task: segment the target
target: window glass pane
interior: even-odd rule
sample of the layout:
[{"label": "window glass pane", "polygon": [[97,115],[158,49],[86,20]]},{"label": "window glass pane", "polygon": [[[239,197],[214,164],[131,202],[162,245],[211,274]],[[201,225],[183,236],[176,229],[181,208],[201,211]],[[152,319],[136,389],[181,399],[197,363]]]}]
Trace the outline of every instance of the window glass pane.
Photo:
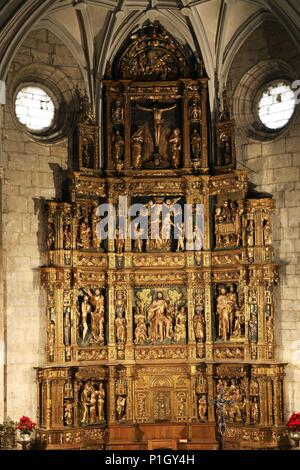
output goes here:
[{"label": "window glass pane", "polygon": [[43,130],[49,128],[53,122],[55,111],[54,103],[48,94],[41,88],[32,86],[28,86],[21,89],[16,96],[15,107],[16,116],[21,123],[31,130]]},{"label": "window glass pane", "polygon": [[258,106],[258,112],[261,122],[270,129],[279,129],[284,127],[290,120],[295,110],[295,98],[294,93],[289,84],[282,82],[275,82],[262,92]]}]

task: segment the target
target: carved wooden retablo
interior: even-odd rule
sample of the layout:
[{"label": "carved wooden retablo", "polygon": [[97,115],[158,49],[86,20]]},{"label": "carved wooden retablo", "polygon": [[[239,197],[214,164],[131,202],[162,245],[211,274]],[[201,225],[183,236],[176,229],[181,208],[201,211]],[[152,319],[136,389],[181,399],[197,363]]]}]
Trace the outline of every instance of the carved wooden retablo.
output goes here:
[{"label": "carved wooden retablo", "polygon": [[[47,329],[46,362],[38,371],[38,432],[50,448],[146,449],[157,439],[171,439],[181,449],[217,449],[219,413],[213,402],[223,394],[228,403],[225,408],[226,432],[223,444],[230,448],[275,448],[283,431],[284,394],[283,389],[284,365],[276,362],[274,354],[274,286],[278,283],[277,268],[272,262],[272,198],[255,192],[248,183],[247,173],[235,169],[233,124],[224,96],[223,109],[215,128],[217,148],[213,148],[208,117],[208,79],[202,62],[158,24],[146,25],[127,40],[109,67],[103,82],[103,152],[99,155],[99,129],[85,97],[81,97],[82,106],[76,135],[73,167],[69,179],[69,193],[62,202],[48,201],[46,209],[48,229],[45,263],[41,270],[42,281],[47,293],[46,323]],[[118,215],[116,224],[109,222],[108,237],[99,229],[111,207]],[[151,224],[146,228],[136,220],[139,215],[145,222],[156,217],[156,235]],[[168,224],[164,224],[163,211],[169,214]],[[185,215],[178,223],[179,212]],[[139,214],[132,210],[139,206]]]}]

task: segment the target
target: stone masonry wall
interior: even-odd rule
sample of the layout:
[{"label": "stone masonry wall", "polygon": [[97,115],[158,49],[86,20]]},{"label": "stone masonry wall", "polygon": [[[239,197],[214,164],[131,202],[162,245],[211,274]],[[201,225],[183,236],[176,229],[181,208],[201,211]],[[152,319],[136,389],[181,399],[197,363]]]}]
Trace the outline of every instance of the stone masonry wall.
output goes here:
[{"label": "stone masonry wall", "polygon": [[[6,385],[1,388],[0,399],[4,404],[4,412],[12,418],[17,419],[24,414],[36,418],[36,391],[34,367],[43,363],[45,334],[44,313],[45,302],[43,288],[41,290],[39,268],[42,263],[42,255],[45,234],[42,208],[44,199],[60,197],[61,184],[59,174],[59,168],[66,169],[68,160],[68,138],[56,144],[43,144],[35,142],[18,126],[12,118],[10,108],[7,104],[4,109],[2,136],[2,157],[5,171],[2,190],[3,206],[3,235],[4,295],[6,342]],[[7,81],[8,85],[13,74],[26,65],[37,64],[51,65],[63,72],[71,81],[73,86],[83,86],[81,72],[70,52],[53,34],[44,29],[32,32],[24,41],[13,61]],[[4,387],[4,397],[1,396]]]},{"label": "stone masonry wall", "polygon": [[[277,290],[275,306],[276,312],[275,321],[276,327],[277,359],[288,363],[286,381],[287,416],[294,411],[300,410],[300,237],[300,114],[297,108],[295,119],[286,132],[274,141],[264,143],[243,137],[237,127],[236,132],[237,160],[252,170],[250,177],[259,191],[263,191],[273,194],[276,206],[273,231],[274,238],[275,260],[280,266],[280,285]],[[234,96],[234,90],[245,73],[259,61],[273,58],[285,60],[297,71],[300,79],[300,58],[298,53],[286,32],[278,25],[272,22],[264,25],[255,31],[239,51],[231,67],[227,85],[230,94]]]}]

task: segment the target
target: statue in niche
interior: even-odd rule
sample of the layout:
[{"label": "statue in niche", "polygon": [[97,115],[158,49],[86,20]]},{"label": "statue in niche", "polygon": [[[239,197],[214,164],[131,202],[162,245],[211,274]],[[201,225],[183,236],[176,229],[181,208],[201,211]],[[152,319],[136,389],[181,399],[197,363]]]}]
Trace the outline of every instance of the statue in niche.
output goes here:
[{"label": "statue in niche", "polygon": [[226,133],[222,133],[220,136],[220,144],[221,164],[223,165],[227,165],[231,164],[232,158],[232,147],[231,140],[230,136]]},{"label": "statue in niche", "polygon": [[117,292],[115,302],[115,311],[116,315],[115,324],[115,331],[116,341],[118,344],[122,344],[126,343],[126,333],[127,333],[126,329],[125,308],[125,303],[124,294],[121,292]]},{"label": "statue in niche", "polygon": [[197,130],[197,129],[194,128],[192,132],[191,139],[192,158],[194,160],[199,160],[201,153],[201,138]]},{"label": "statue in niche", "polygon": [[96,288],[94,294],[88,289],[88,293],[90,297],[90,303],[94,308],[92,315],[92,342],[97,343],[103,344],[105,339],[105,333],[104,335],[105,325],[105,301],[104,297],[101,293],[100,289]]},{"label": "statue in niche", "polygon": [[54,361],[54,357],[55,339],[55,335],[56,337],[55,330],[55,324],[54,320],[50,320],[48,327],[48,340],[49,356],[50,362],[53,362]]},{"label": "statue in niche", "polygon": [[97,404],[98,392],[95,390],[93,390],[90,396],[89,405],[89,423],[91,424],[97,422]]},{"label": "statue in niche", "polygon": [[71,309],[69,306],[65,308],[64,315],[63,327],[64,333],[64,344],[65,346],[69,346],[71,343]]},{"label": "statue in niche", "polygon": [[199,420],[204,421],[207,419],[207,400],[206,395],[203,394],[198,400],[198,414]]},{"label": "statue in niche", "polygon": [[196,101],[193,101],[192,105],[190,107],[190,118],[192,122],[199,122],[201,118],[201,110],[199,106]]},{"label": "statue in niche", "polygon": [[185,243],[184,245],[185,239],[185,227],[183,222],[182,224],[178,225],[177,225],[179,234],[178,232],[177,246],[176,250],[177,252],[182,251],[184,251],[185,247]]},{"label": "statue in niche", "polygon": [[104,421],[105,419],[105,396],[105,392],[104,387],[102,382],[100,382],[98,394],[98,399],[97,403],[98,407],[98,415],[99,421]]},{"label": "statue in niche", "polygon": [[134,229],[134,252],[142,252],[143,250],[143,238],[144,230],[137,224],[135,224]]},{"label": "statue in niche", "polygon": [[119,124],[124,122],[124,108],[123,108],[120,100],[117,100],[115,104],[115,106],[112,113],[112,120],[115,124]]},{"label": "statue in niche", "polygon": [[116,412],[117,420],[121,420],[124,417],[125,413],[126,397],[119,395],[118,395],[116,399]]},{"label": "statue in niche", "polygon": [[91,240],[90,242],[91,234],[91,230],[89,226],[89,223],[88,218],[84,218],[80,224],[78,232],[78,239],[77,246],[80,248],[85,249],[89,249],[91,246]]},{"label": "statue in niche", "polygon": [[53,250],[55,247],[55,227],[53,222],[49,222],[48,225],[48,231],[47,244],[48,250]]},{"label": "statue in niche", "polygon": [[265,217],[263,223],[263,238],[264,246],[268,247],[272,245],[272,231],[270,221],[268,217]]},{"label": "statue in niche", "polygon": [[138,318],[136,318],[135,338],[135,343],[138,344],[145,343],[147,340],[147,327],[145,321],[145,317],[142,315],[138,315]]},{"label": "statue in niche", "polygon": [[252,424],[258,424],[259,422],[259,416],[260,414],[259,409],[259,405],[257,401],[255,399],[255,401],[251,403],[251,407],[250,411],[251,421]]},{"label": "statue in niche", "polygon": [[82,337],[82,341],[85,342],[89,329],[88,322],[89,318],[88,318],[92,311],[92,307],[89,301],[89,297],[88,295],[84,295],[82,304],[81,305],[81,317]]},{"label": "statue in niche", "polygon": [[124,248],[125,240],[122,232],[120,228],[116,228],[115,233],[115,248],[117,253],[120,254],[123,252]]},{"label": "statue in niche", "polygon": [[219,338],[223,340],[223,341],[227,341],[227,338],[229,334],[230,329],[230,309],[228,303],[228,298],[226,292],[226,288],[222,287],[219,295],[217,299],[217,311],[219,326]]},{"label": "statue in niche", "polygon": [[143,129],[139,128],[132,134],[131,141],[131,147],[132,165],[134,169],[140,169],[142,165],[142,148],[144,139],[143,136]]},{"label": "statue in niche", "polygon": [[72,245],[72,237],[70,223],[66,223],[64,224],[63,235],[63,248],[66,250],[70,250]]},{"label": "statue in niche", "polygon": [[73,407],[72,403],[70,399],[68,399],[65,404],[64,411],[64,417],[65,423],[67,426],[71,426],[73,423]]},{"label": "statue in niche", "polygon": [[88,381],[84,386],[81,396],[81,402],[83,409],[83,413],[81,421],[82,424],[88,424],[89,420],[89,411],[90,398],[91,394],[96,390],[90,381]]},{"label": "statue in niche", "polygon": [[176,317],[176,322],[174,330],[174,340],[177,342],[181,342],[186,340],[186,311],[184,306],[182,306],[179,310],[179,311]]},{"label": "statue in niche", "polygon": [[161,128],[163,119],[162,118],[163,113],[170,111],[176,108],[176,104],[167,108],[159,108],[155,107],[151,108],[145,107],[138,104],[137,107],[139,109],[147,112],[151,112],[153,115],[154,138],[155,148],[155,153],[158,153],[160,139],[161,133]]},{"label": "statue in niche", "polygon": [[124,150],[124,141],[122,136],[121,135],[119,130],[116,130],[112,140],[112,151],[113,161],[114,161],[116,165],[122,158]]},{"label": "statue in niche", "polygon": [[255,244],[255,234],[254,221],[253,219],[249,219],[247,222],[246,231],[246,242],[248,247],[253,247]]},{"label": "statue in niche", "polygon": [[242,310],[239,309],[235,311],[235,319],[233,332],[233,336],[238,338],[242,336],[242,331],[244,327],[245,320],[244,319],[244,314]]},{"label": "statue in niche", "polygon": [[162,292],[158,292],[155,300],[151,304],[148,310],[148,317],[151,323],[151,329],[152,335],[151,339],[155,341],[163,341],[165,338],[165,331],[164,327],[166,319],[165,314],[167,308],[167,304],[165,300]]},{"label": "statue in niche", "polygon": [[195,313],[193,318],[193,322],[195,338],[197,342],[204,342],[205,340],[205,320],[203,308],[202,307],[202,310],[200,306],[196,306],[195,309]]},{"label": "statue in niche", "polygon": [[169,138],[168,142],[169,156],[172,167],[176,169],[180,166],[180,158],[181,142],[180,131],[178,128],[174,128]]}]

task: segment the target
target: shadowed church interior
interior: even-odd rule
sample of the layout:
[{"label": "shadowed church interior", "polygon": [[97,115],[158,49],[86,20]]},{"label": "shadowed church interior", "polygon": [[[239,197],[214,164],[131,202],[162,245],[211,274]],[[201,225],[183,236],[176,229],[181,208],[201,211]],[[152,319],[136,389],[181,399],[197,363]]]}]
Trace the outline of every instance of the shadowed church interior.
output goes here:
[{"label": "shadowed church interior", "polygon": [[103,0],[11,1],[0,6],[0,251],[0,420],[28,415],[36,421],[36,435],[48,449],[186,450],[243,449],[277,449],[287,439],[287,418],[300,407],[300,122],[297,90],[300,84],[300,6],[298,0]]}]

